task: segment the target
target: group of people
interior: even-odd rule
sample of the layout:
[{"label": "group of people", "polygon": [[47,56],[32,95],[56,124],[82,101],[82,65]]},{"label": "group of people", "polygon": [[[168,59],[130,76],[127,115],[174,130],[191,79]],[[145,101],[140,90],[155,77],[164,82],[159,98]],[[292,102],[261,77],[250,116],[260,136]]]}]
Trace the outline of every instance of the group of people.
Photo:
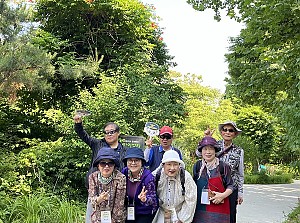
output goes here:
[{"label": "group of people", "polygon": [[217,142],[212,136],[213,131],[207,130],[203,139],[199,142],[196,153],[199,159],[194,165],[192,175],[186,170],[180,150],[172,146],[173,132],[169,126],[163,126],[159,132],[160,146],[152,146],[152,140],[146,140],[147,147],[144,151],[139,148],[126,148],[118,140],[120,133],[120,127],[111,121],[103,127],[104,139],[97,139],[89,136],[83,127],[81,116],[75,115],[75,130],[80,138],[89,145],[92,151],[91,167],[86,176],[86,185],[88,189],[88,198],[86,216],[86,223],[109,223],[124,222],[129,223],[133,222],[142,223],[187,223],[191,222],[212,223],[236,223],[236,205],[243,203],[243,150],[231,142],[241,131],[234,122],[230,121],[220,124],[219,129],[223,139]]}]

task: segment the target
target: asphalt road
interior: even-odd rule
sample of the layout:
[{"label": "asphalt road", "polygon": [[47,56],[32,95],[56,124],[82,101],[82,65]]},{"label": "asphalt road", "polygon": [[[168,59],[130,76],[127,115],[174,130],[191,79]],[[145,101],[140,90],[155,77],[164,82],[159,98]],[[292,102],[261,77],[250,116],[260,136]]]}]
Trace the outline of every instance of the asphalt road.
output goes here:
[{"label": "asphalt road", "polygon": [[300,179],[291,184],[273,184],[269,185],[245,184],[244,187],[244,202],[242,205],[238,205],[237,223],[282,223],[286,218],[287,214],[291,212],[294,207],[296,206],[300,199]]}]

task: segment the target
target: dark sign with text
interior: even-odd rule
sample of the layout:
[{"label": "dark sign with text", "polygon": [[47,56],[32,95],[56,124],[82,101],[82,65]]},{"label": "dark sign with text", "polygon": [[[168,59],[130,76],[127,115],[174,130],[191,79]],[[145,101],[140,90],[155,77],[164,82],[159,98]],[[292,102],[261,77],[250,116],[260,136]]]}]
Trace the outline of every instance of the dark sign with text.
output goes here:
[{"label": "dark sign with text", "polygon": [[129,148],[136,147],[140,148],[144,150],[145,144],[145,138],[141,136],[126,136],[123,135],[121,136],[120,137],[121,140],[120,140],[123,145],[124,146]]}]

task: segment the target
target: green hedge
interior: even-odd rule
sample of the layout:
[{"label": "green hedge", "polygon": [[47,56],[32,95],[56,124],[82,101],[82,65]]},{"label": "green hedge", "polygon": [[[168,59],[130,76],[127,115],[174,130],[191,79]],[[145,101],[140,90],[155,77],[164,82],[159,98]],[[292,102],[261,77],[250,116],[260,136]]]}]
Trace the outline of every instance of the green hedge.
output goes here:
[{"label": "green hedge", "polygon": [[264,172],[259,172],[261,173],[249,175],[245,175],[245,184],[288,184],[293,182],[293,175],[287,173],[279,175],[268,175]]}]

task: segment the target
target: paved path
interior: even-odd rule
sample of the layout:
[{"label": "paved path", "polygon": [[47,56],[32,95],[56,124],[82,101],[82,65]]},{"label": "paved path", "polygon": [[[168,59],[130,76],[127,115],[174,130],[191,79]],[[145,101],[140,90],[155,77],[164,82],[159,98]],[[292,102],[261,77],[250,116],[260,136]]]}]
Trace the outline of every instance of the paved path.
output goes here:
[{"label": "paved path", "polygon": [[244,185],[245,194],[244,197],[244,203],[238,207],[237,223],[282,223],[285,219],[287,214],[290,213],[297,203],[300,198],[300,179],[291,184],[276,184],[266,185],[248,184]]}]

